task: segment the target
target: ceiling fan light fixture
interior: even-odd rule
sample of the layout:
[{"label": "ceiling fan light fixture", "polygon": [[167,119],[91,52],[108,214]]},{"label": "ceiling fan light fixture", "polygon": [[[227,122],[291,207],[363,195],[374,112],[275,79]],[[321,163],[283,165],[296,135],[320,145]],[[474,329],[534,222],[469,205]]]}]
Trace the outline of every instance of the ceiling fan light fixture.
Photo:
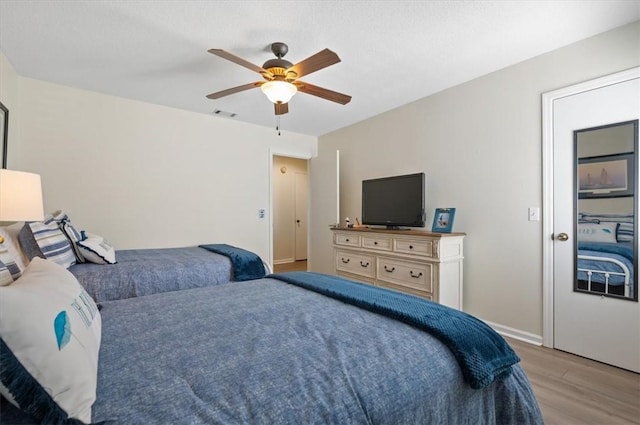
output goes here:
[{"label": "ceiling fan light fixture", "polygon": [[269,100],[275,104],[280,103],[288,103],[292,97],[297,93],[297,87],[293,84],[285,81],[277,80],[269,81],[261,85],[261,89],[263,93],[267,96]]}]

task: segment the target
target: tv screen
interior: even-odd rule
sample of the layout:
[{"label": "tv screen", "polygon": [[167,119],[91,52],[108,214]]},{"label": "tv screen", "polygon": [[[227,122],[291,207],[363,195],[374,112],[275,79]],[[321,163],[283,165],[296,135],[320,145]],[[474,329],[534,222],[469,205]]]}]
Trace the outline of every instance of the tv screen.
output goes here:
[{"label": "tv screen", "polygon": [[389,228],[396,228],[400,226],[425,227],[425,173],[419,173],[413,174],[366,180],[362,181],[362,223],[370,225],[383,225]]}]

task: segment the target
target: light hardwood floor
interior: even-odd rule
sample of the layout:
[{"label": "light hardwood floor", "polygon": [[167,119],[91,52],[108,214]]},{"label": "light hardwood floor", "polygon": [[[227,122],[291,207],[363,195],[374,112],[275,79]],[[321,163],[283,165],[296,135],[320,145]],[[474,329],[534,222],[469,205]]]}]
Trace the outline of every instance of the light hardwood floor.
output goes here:
[{"label": "light hardwood floor", "polygon": [[603,425],[617,425],[640,424],[640,375],[632,372],[607,365],[557,350],[537,346],[507,338],[509,343],[521,358],[522,365],[529,378],[542,411],[546,425],[580,425],[584,424]]},{"label": "light hardwood floor", "polygon": [[300,261],[296,261],[291,263],[277,264],[273,266],[275,272],[302,271],[307,271],[307,260],[302,260]]}]

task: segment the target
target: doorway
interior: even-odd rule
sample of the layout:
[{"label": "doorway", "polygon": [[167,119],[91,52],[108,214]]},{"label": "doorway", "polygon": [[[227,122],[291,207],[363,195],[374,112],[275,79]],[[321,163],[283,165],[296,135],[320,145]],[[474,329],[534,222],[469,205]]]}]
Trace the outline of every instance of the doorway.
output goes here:
[{"label": "doorway", "polygon": [[[627,71],[551,92],[543,96],[544,223],[543,266],[543,345],[634,371],[640,373],[640,308],[637,295],[638,281],[638,240],[637,235],[638,189],[638,119],[640,115],[640,67]],[[605,245],[619,256],[618,265],[608,260],[614,256],[601,251]],[[628,245],[631,250],[628,266],[623,264],[623,245]],[[624,182],[615,177],[623,169]]]},{"label": "doorway", "polygon": [[273,213],[273,265],[278,265],[299,262],[307,262],[308,212],[309,195],[308,190],[308,160],[277,155],[273,155],[272,179]]}]

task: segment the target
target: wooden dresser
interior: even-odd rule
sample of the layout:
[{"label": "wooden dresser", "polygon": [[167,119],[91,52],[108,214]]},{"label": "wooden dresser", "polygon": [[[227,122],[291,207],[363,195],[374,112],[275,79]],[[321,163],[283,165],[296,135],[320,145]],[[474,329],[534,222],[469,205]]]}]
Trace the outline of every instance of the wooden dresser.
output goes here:
[{"label": "wooden dresser", "polygon": [[463,245],[464,233],[436,233],[412,230],[391,230],[368,228],[332,228],[333,234],[334,260],[335,273],[344,277],[416,295],[462,310],[463,280]]}]

